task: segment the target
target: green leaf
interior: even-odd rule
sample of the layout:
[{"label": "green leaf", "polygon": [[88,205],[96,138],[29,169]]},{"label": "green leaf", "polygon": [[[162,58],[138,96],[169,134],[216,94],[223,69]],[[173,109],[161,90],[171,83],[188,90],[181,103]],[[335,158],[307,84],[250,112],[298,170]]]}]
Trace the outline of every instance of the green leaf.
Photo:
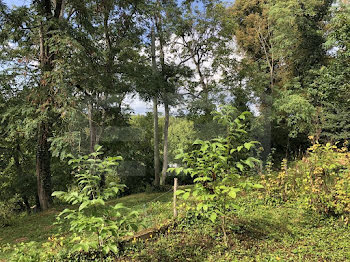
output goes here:
[{"label": "green leaf", "polygon": [[211,212],[210,219],[213,223],[215,222],[217,218],[217,214],[213,212],[212,214]]},{"label": "green leaf", "polygon": [[252,187],[256,189],[260,189],[264,188],[264,186],[260,184],[253,184]]},{"label": "green leaf", "polygon": [[234,190],[230,190],[232,191],[229,191],[228,195],[232,198],[235,199],[237,195],[235,191]]},{"label": "green leaf", "polygon": [[106,244],[103,248],[103,252],[105,255],[109,253],[110,249],[111,248],[107,245]]},{"label": "green leaf", "polygon": [[66,192],[60,191],[56,191],[52,193],[52,196],[54,196],[58,197],[64,194],[66,194]]},{"label": "green leaf", "polygon": [[236,167],[241,171],[245,170],[244,169],[244,167],[239,161],[237,164],[236,162]]},{"label": "green leaf", "polygon": [[190,192],[185,192],[187,193],[184,193],[182,197],[183,197],[184,200],[187,200],[189,198],[190,194]]},{"label": "green leaf", "polygon": [[196,139],[193,143],[193,145],[200,145],[204,143],[202,140],[197,139],[197,141]]},{"label": "green leaf", "polygon": [[244,147],[248,150],[252,149],[250,148],[254,146],[254,144],[252,143],[244,143]]},{"label": "green leaf", "polygon": [[123,204],[124,203],[119,203],[117,204],[113,207],[115,210],[121,209],[124,209],[125,208]]},{"label": "green leaf", "polygon": [[181,195],[182,194],[186,192],[183,190],[177,190],[175,194],[177,195]]},{"label": "green leaf", "polygon": [[84,209],[89,205],[90,201],[86,201],[82,203],[79,207],[79,211],[83,210]]},{"label": "green leaf", "polygon": [[110,249],[113,253],[117,254],[118,252],[118,247],[115,245],[110,245]]}]

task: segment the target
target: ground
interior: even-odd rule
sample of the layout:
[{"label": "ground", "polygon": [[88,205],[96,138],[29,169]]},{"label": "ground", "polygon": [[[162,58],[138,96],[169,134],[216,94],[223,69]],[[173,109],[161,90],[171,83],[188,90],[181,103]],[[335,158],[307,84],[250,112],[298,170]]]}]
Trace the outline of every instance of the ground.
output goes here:
[{"label": "ground", "polygon": [[[147,240],[134,241],[126,245],[117,261],[241,261],[350,261],[350,227],[343,222],[341,218],[325,217],[306,210],[300,207],[298,203],[268,204],[255,193],[238,198],[237,203],[241,208],[233,213],[228,224],[228,246],[224,246],[223,235],[219,226],[204,220],[189,216],[180,211],[180,217],[175,226],[171,227],[163,234],[153,236]],[[13,244],[24,241],[31,241],[44,242],[52,235],[58,233],[58,227],[54,225],[55,217],[62,208],[54,208],[42,213],[21,217],[14,226],[0,229],[0,245]],[[166,193],[148,193],[136,194],[121,198],[117,200],[134,209],[139,211],[144,218],[145,227],[157,226],[172,216],[172,192]],[[10,253],[3,253],[0,257],[5,262]]]}]

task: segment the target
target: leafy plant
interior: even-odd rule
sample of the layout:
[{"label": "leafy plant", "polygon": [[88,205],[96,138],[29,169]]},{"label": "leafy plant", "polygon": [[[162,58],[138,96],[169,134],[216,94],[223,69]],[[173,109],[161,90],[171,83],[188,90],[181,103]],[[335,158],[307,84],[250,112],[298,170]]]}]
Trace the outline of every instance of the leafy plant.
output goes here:
[{"label": "leafy plant", "polygon": [[[105,201],[116,196],[125,186],[118,183],[115,168],[122,157],[108,157],[100,160],[102,154],[100,145],[95,151],[89,155],[76,158],[72,158],[69,162],[73,167],[77,184],[68,192],[57,191],[52,194],[65,202],[73,205],[73,208],[67,208],[60,213],[57,218],[59,221],[63,218],[69,221],[70,225],[70,230],[73,234],[71,241],[73,251],[81,251],[88,252],[92,250],[96,250],[100,252],[101,256],[110,252],[118,253],[118,248],[117,244],[123,236],[130,235],[133,230],[138,230],[134,220],[137,216],[137,212],[128,212],[120,202],[114,206],[109,206]],[[104,181],[108,182],[106,186]]]},{"label": "leafy plant", "polygon": [[2,201],[0,201],[0,228],[12,225],[15,221],[16,214],[18,216],[14,211],[16,205],[19,200],[20,202],[20,198],[17,196],[14,197],[8,200]]},{"label": "leafy plant", "polygon": [[195,202],[195,208],[196,214],[209,218],[213,222],[220,218],[225,240],[226,238],[225,221],[227,217],[227,212],[238,207],[234,205],[232,200],[236,198],[239,192],[250,187],[261,188],[261,185],[251,183],[248,179],[241,178],[241,174],[245,171],[247,167],[251,168],[259,161],[251,156],[244,159],[239,158],[242,152],[251,150],[257,142],[253,141],[243,142],[237,145],[237,141],[241,141],[242,136],[246,134],[245,127],[245,123],[247,112],[243,113],[236,118],[234,116],[235,108],[228,106],[224,106],[221,112],[215,112],[214,118],[220,123],[227,126],[227,135],[224,137],[219,137],[208,141],[196,140],[193,145],[193,150],[187,153],[181,153],[176,157],[183,160],[185,167],[175,168],[168,169],[177,173],[183,172],[190,175],[194,179],[195,185],[192,189],[180,190],[176,192],[186,200],[192,195]]},{"label": "leafy plant", "polygon": [[350,185],[349,181],[350,175],[350,154],[346,146],[339,148],[335,145],[328,143],[324,145],[316,143],[308,149],[308,153],[306,157],[296,162],[292,167],[288,168],[286,161],[283,161],[281,170],[277,175],[263,176],[261,181],[265,188],[265,195],[266,199],[278,199],[284,201],[294,200],[298,199],[304,206],[320,213],[338,215],[344,215],[348,216],[350,213]]}]

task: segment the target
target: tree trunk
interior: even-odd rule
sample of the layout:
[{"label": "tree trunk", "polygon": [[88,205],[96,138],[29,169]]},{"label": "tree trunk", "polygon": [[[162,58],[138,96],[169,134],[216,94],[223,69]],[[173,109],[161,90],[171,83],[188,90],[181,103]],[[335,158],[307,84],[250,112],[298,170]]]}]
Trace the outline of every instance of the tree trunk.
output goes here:
[{"label": "tree trunk", "polygon": [[153,103],[154,131],[154,176],[154,185],[157,186],[160,184],[160,178],[159,174],[160,170],[160,165],[159,146],[159,134],[158,115],[158,101],[156,97],[154,98],[153,99]]},{"label": "tree trunk", "polygon": [[94,152],[95,151],[95,147],[97,140],[97,133],[96,126],[93,119],[93,103],[90,101],[88,105],[88,115],[90,138],[90,153]]},{"label": "tree trunk", "polygon": [[38,196],[41,210],[45,210],[49,208],[51,199],[51,176],[50,167],[51,161],[50,144],[48,141],[50,134],[50,126],[47,121],[42,121],[38,126],[38,134],[36,160],[36,172],[37,180]]},{"label": "tree trunk", "polygon": [[164,130],[164,147],[163,152],[164,150],[163,161],[163,165],[161,178],[160,185],[165,185],[166,176],[168,167],[168,136],[169,118],[169,106],[166,98],[164,102],[165,111]]},{"label": "tree trunk", "polygon": [[[158,12],[157,20],[156,24],[159,35],[160,55],[161,72],[162,72],[164,82],[163,91],[163,99],[165,115],[164,122],[164,138],[163,161],[163,165],[161,177],[160,181],[160,185],[165,185],[165,181],[168,167],[168,139],[169,117],[169,98],[167,92],[166,85],[167,81],[166,76],[165,67],[164,40],[162,26],[162,18],[160,14]],[[158,0],[157,3],[160,4],[160,1]]]},{"label": "tree trunk", "polygon": [[209,99],[209,93],[208,86],[205,81],[205,78],[202,72],[201,67],[201,60],[199,54],[197,52],[197,59],[196,61],[194,54],[193,57],[193,62],[195,63],[198,75],[199,75],[200,84],[202,88],[203,99],[204,101],[204,106],[203,111],[204,109],[204,115],[207,117],[211,115],[211,111]]},{"label": "tree trunk", "polygon": [[[159,145],[159,134],[158,113],[158,103],[157,94],[155,94],[153,98],[153,113],[154,135],[154,185],[157,186],[160,184],[160,179],[159,175],[160,169]],[[154,27],[152,27],[151,34],[151,38],[152,44],[151,49],[153,73],[156,74],[157,72],[156,57],[155,36]]]}]

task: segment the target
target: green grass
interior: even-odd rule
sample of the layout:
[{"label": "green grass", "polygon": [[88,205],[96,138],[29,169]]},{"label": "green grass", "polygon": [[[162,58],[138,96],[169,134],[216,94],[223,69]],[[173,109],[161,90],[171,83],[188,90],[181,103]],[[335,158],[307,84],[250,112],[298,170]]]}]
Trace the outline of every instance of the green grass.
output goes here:
[{"label": "green grass", "polygon": [[[40,213],[29,215],[22,215],[18,217],[13,225],[4,228],[0,228],[0,247],[9,244],[19,244],[17,243],[34,241],[40,243],[46,242],[51,235],[60,234],[59,226],[55,225],[56,217],[66,206],[59,206]],[[143,223],[145,227],[153,226],[161,223],[166,219],[170,217],[172,211],[171,206],[172,192],[162,192],[158,193],[143,193],[131,195],[110,201],[109,204],[123,203],[127,207],[137,210],[143,218]],[[4,259],[10,254],[0,254],[0,259]],[[63,227],[63,234],[68,231],[68,227]]]},{"label": "green grass", "polygon": [[296,204],[282,205],[266,205],[263,200],[259,200],[256,196],[247,196],[237,202],[243,208],[231,215],[231,219],[228,225],[229,246],[225,247],[221,230],[219,225],[214,225],[203,220],[183,219],[178,227],[173,229],[168,233],[154,240],[139,242],[130,246],[119,261],[135,261],[222,261],[350,261],[350,228],[338,219],[318,215],[313,213],[309,213],[302,209]]},{"label": "green grass", "polygon": [[[223,235],[219,225],[213,224],[205,220],[192,217],[183,217],[184,212],[180,210],[180,217],[177,227],[171,228],[166,234],[160,235],[149,240],[126,244],[126,249],[118,261],[213,261],[217,262],[222,261],[350,261],[350,227],[342,222],[339,218],[326,217],[306,211],[296,203],[273,205],[267,204],[254,193],[238,199],[237,203],[241,208],[230,215],[230,219],[227,224],[229,241],[227,248],[224,244]],[[58,227],[54,225],[55,217],[63,207],[51,209],[45,212],[19,218],[16,225],[6,228],[0,229],[0,244],[15,244],[22,241],[28,241],[45,242],[49,236],[58,233]],[[150,227],[157,225],[172,217],[172,192],[167,193],[144,193],[132,195],[111,201],[110,205],[120,202],[134,210],[138,210],[145,226]],[[1,254],[0,261],[5,258],[10,254]]]},{"label": "green grass", "polygon": [[31,215],[23,215],[17,218],[13,225],[2,228],[0,228],[0,245],[7,244],[15,244],[21,242],[35,241],[40,242],[46,241],[48,237],[58,232],[58,227],[52,224],[56,221],[55,216],[63,209],[59,208],[53,208],[46,211]]}]

